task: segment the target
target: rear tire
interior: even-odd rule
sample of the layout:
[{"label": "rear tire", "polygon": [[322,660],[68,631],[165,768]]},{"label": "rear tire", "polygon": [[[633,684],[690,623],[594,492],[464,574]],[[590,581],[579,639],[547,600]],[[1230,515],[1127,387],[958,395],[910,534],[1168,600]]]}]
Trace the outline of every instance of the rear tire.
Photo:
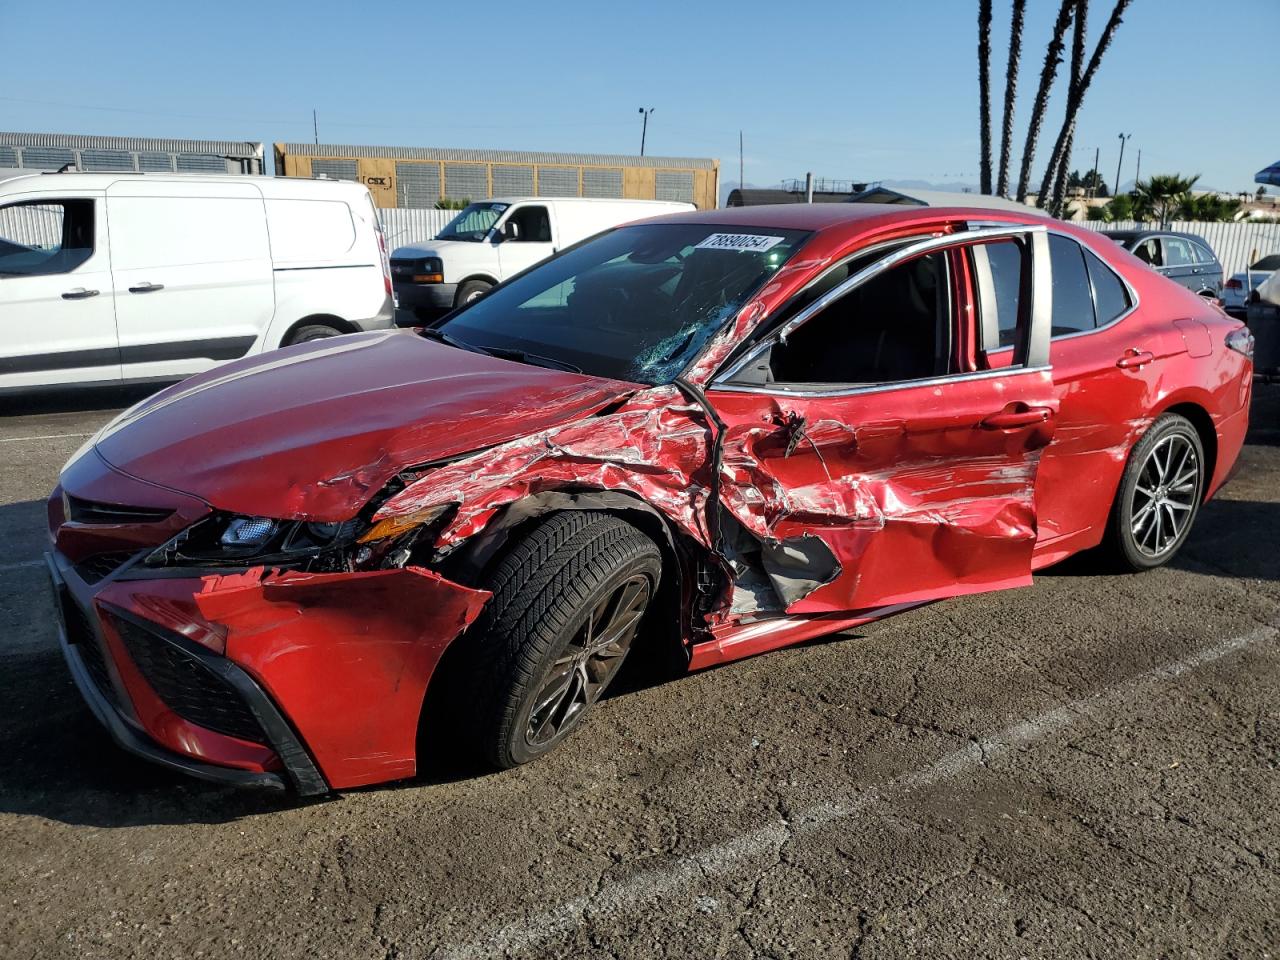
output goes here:
[{"label": "rear tire", "polygon": [[1203,444],[1196,429],[1186,418],[1176,414],[1165,414],[1158,418],[1132,450],[1112,510],[1105,545],[1110,558],[1123,569],[1140,571],[1162,566],[1174,557],[1189,535],[1204,496],[1206,480]]},{"label": "rear tire", "polygon": [[322,323],[306,324],[300,327],[292,333],[285,346],[290,346],[302,343],[338,336],[344,332],[331,325]]},{"label": "rear tire", "polygon": [[555,748],[577,729],[615,676],[632,647],[659,586],[662,561],[657,545],[637,529],[610,514],[574,511],[551,515],[510,551],[486,580],[493,595],[485,609],[469,659],[476,745],[489,762],[502,769],[532,761]]},{"label": "rear tire", "polygon": [[478,299],[492,289],[492,285],[484,281],[472,280],[460,285],[455,297],[455,307],[464,306]]}]

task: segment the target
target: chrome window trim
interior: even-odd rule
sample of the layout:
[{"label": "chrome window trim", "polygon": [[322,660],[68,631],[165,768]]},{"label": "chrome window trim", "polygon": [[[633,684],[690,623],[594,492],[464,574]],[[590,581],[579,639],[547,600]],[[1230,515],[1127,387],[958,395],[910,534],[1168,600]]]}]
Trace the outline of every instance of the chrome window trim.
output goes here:
[{"label": "chrome window trim", "polygon": [[804,389],[788,389],[785,384],[751,385],[716,381],[710,385],[709,392],[738,392],[767,395],[781,395],[806,398],[824,398],[854,396],[883,393],[891,391],[937,386],[958,382],[1052,372],[1051,363],[1036,366],[1008,367],[961,373],[915,380],[897,381],[889,383],[857,385],[833,384],[830,389],[820,389],[815,386]]},{"label": "chrome window trim", "polygon": [[[1100,262],[1118,278],[1128,294],[1130,301],[1129,308],[1104,325],[1097,326],[1090,330],[1078,331],[1068,334],[1051,335],[1050,339],[1052,343],[1096,334],[1124,321],[1140,307],[1140,299],[1137,291],[1123,274],[1111,266],[1103,256],[1085,246],[1075,237],[1065,231],[1057,230],[1051,226],[1047,228],[1048,233],[1063,236],[1081,246],[1083,250],[1094,254]],[[988,355],[1002,353],[1013,349],[1013,346],[1004,346],[996,349],[983,351]],[[1094,298],[1095,317],[1096,319],[1096,294]],[[1090,277],[1091,290],[1092,292],[1092,278]]]},{"label": "chrome window trim", "polygon": [[[717,373],[710,386],[728,382],[774,343],[786,343],[786,337],[831,303],[846,293],[905,261],[929,253],[978,241],[1027,236],[1046,235],[1046,224],[1004,224],[997,228],[985,228],[935,235],[899,248],[864,268],[824,294],[785,323],[759,341],[731,366]],[[925,380],[901,381],[918,384]],[[1031,356],[1035,356],[1033,344]]]}]

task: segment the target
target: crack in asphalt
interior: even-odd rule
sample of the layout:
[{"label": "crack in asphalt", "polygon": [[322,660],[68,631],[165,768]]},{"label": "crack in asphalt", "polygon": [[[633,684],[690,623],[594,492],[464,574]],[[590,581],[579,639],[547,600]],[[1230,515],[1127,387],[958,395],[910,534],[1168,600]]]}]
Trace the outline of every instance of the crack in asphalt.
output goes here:
[{"label": "crack in asphalt", "polygon": [[[1227,638],[1180,659],[1144,671],[1126,680],[1006,727],[985,737],[973,738],[928,766],[913,770],[845,798],[811,805],[788,819],[768,823],[739,836],[611,885],[601,882],[594,893],[571,899],[551,909],[492,928],[474,940],[436,950],[434,956],[456,960],[520,953],[574,931],[584,920],[632,910],[642,904],[668,897],[701,878],[710,879],[730,875],[744,863],[769,856],[773,862],[757,872],[747,904],[758,894],[761,878],[783,862],[786,849],[795,840],[814,833],[834,823],[855,818],[875,804],[980,770],[997,757],[1015,752],[1068,727],[1103,707],[1123,702],[1135,694],[1177,678],[1244,649],[1277,639],[1280,631],[1275,624],[1266,624],[1251,632]],[[739,934],[747,939],[740,923]]]}]

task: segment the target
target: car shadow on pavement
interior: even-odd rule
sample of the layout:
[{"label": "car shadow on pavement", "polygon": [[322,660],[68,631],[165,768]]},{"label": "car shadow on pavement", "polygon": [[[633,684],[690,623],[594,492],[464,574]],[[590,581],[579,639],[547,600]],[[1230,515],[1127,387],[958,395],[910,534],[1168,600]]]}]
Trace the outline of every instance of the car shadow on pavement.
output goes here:
[{"label": "car shadow on pavement", "polygon": [[44,389],[29,393],[11,395],[0,398],[0,417],[34,415],[120,409],[131,406],[168,385],[170,381],[115,386]]},{"label": "car shadow on pavement", "polygon": [[[1280,502],[1214,499],[1201,508],[1190,536],[1179,552],[1170,562],[1171,567],[1191,572],[1230,576],[1243,579],[1280,581]],[[1036,577],[1090,577],[1126,573],[1109,560],[1100,548],[1082,552],[1052,566],[1036,572]]]}]

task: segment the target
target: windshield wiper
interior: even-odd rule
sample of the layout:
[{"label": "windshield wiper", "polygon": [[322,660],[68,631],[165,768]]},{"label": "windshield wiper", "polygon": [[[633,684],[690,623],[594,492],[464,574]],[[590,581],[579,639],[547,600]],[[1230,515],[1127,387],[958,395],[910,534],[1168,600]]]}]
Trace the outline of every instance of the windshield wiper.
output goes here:
[{"label": "windshield wiper", "polygon": [[583,373],[581,368],[566,361],[514,348],[507,348],[487,346],[478,348],[495,357],[556,369],[564,370],[575,373]]},{"label": "windshield wiper", "polygon": [[478,353],[489,353],[487,349],[478,347],[459,340],[447,334],[441,329],[433,327],[425,327],[420,329],[421,335],[457,348]]}]

